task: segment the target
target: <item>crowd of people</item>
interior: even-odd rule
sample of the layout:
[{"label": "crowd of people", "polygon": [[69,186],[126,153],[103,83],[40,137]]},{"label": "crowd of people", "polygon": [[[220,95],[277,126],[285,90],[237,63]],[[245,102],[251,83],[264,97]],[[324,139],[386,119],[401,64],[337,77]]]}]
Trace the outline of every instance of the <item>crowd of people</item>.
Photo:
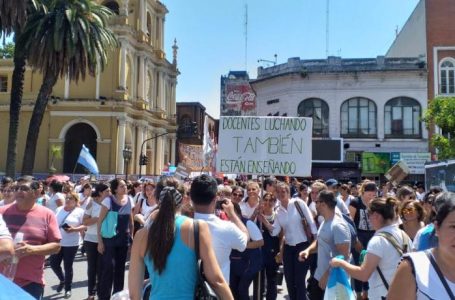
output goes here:
[{"label": "crowd of people", "polygon": [[[455,299],[455,195],[435,187],[425,192],[423,186],[394,186],[388,182],[379,187],[376,182],[368,180],[357,183],[328,180],[301,180],[284,177],[269,177],[261,180],[219,179],[205,174],[183,181],[165,175],[155,182],[127,182],[118,178],[108,182],[89,183],[89,177],[83,177],[78,184],[56,181],[42,182],[27,178],[3,178],[0,191],[0,274],[10,270],[13,256],[19,258],[15,274],[9,274],[16,284],[36,299],[42,299],[44,288],[44,269],[46,261],[60,282],[55,288],[67,298],[71,297],[74,260],[79,250],[87,258],[87,299],[110,299],[112,295],[128,288],[130,299],[193,299],[202,275],[219,299],[250,299],[250,291],[253,286],[253,299],[277,299],[282,267],[289,299],[324,299],[332,268],[342,268],[349,277],[356,299]],[[127,260],[129,265],[128,286],[124,286]],[[18,232],[24,238],[17,243]],[[144,285],[150,287],[144,297]]]}]

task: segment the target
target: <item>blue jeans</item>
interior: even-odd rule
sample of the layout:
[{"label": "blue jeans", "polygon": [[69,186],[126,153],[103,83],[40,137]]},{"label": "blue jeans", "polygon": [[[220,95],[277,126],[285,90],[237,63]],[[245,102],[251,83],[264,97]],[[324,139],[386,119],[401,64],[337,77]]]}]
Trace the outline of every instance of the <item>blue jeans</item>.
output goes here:
[{"label": "blue jeans", "polygon": [[309,242],[303,242],[293,246],[285,245],[283,252],[283,260],[284,274],[288,291],[289,296],[291,300],[306,300],[307,298],[306,284],[305,280],[309,267],[309,261],[301,262],[298,259],[299,253],[304,250],[309,246]]},{"label": "blue jeans", "polygon": [[21,288],[29,294],[35,299],[37,300],[41,300],[44,292],[44,286],[38,283],[30,283],[26,285],[21,287]]}]

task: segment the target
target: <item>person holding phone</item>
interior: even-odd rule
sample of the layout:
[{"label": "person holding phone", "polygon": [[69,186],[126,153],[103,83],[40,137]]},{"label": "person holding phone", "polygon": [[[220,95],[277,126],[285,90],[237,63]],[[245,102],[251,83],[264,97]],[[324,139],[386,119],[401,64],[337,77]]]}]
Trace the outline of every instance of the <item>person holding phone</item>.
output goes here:
[{"label": "person holding phone", "polygon": [[[71,297],[71,288],[73,276],[73,263],[78,249],[81,236],[81,232],[85,231],[86,227],[83,223],[84,210],[79,207],[79,197],[77,193],[72,192],[67,194],[65,204],[64,206],[57,208],[56,215],[62,237],[60,243],[61,247],[60,251],[56,254],[51,255],[50,260],[50,264],[52,269],[60,281],[59,285],[57,287],[57,292],[61,292],[65,287],[65,298],[67,299]],[[64,264],[64,273],[62,270],[61,265],[62,259]]]}]

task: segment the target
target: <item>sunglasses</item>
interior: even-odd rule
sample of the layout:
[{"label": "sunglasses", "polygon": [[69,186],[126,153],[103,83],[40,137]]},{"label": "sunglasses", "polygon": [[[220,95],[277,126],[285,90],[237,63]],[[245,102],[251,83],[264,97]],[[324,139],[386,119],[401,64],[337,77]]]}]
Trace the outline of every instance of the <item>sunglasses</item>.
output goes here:
[{"label": "sunglasses", "polygon": [[31,191],[31,187],[27,185],[20,185],[22,186],[18,186],[16,189],[17,192],[27,192]]},{"label": "sunglasses", "polygon": [[402,211],[403,214],[409,214],[414,212],[417,210],[413,207],[408,207],[410,208],[404,208]]},{"label": "sunglasses", "polygon": [[244,195],[240,193],[232,193],[232,196],[238,197],[242,197]]}]

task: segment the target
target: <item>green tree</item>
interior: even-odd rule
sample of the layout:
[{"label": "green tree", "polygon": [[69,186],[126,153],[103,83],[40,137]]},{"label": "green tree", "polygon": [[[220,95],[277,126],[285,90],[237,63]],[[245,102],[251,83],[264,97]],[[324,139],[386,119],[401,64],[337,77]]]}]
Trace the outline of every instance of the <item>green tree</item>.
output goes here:
[{"label": "green tree", "polygon": [[427,129],[434,125],[438,126],[442,130],[442,134],[434,133],[431,139],[431,145],[435,147],[438,151],[438,158],[441,159],[455,158],[455,97],[439,97],[432,100],[424,114],[423,120],[427,125]]},{"label": "green tree", "polygon": [[107,62],[109,52],[119,45],[114,34],[108,27],[107,22],[112,13],[109,9],[91,0],[43,0],[48,12],[40,10],[30,16],[22,33],[17,42],[17,49],[34,49],[26,54],[29,64],[43,73],[43,81],[37,97],[28,130],[22,168],[22,175],[31,175],[34,167],[36,147],[40,128],[50,94],[59,77],[68,76],[70,80],[78,81],[80,78],[85,79],[86,74],[95,76],[97,69],[103,70]]},{"label": "green tree", "polygon": [[0,60],[1,58],[5,59],[9,59],[14,57],[14,51],[15,47],[14,43],[12,43],[10,42],[0,47]]},{"label": "green tree", "polygon": [[[14,68],[12,76],[12,83],[10,97],[10,113],[9,128],[8,143],[6,163],[6,175],[14,178],[16,174],[17,140],[17,136],[19,125],[19,116],[22,102],[24,78],[26,61],[24,51],[20,54],[19,52],[14,50],[13,60],[14,62]],[[0,0],[0,33],[7,35],[14,32],[14,40],[20,35],[23,27],[27,19],[28,15],[37,9],[46,9],[38,0]]]}]

